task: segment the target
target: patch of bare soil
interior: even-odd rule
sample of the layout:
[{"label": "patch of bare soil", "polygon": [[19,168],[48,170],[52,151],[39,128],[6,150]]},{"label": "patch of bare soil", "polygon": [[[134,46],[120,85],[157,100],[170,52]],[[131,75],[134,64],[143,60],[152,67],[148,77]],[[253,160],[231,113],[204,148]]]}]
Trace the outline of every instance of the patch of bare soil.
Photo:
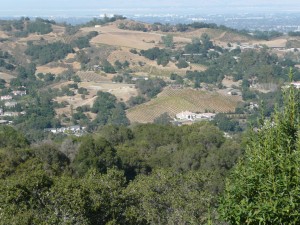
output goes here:
[{"label": "patch of bare soil", "polygon": [[4,79],[7,83],[8,82],[12,79],[16,77],[12,75],[7,73],[0,72],[0,79]]},{"label": "patch of bare soil", "polygon": [[36,72],[37,73],[49,73],[56,74],[56,75],[61,73],[67,70],[67,68],[60,67],[56,67],[42,66],[38,66]]}]

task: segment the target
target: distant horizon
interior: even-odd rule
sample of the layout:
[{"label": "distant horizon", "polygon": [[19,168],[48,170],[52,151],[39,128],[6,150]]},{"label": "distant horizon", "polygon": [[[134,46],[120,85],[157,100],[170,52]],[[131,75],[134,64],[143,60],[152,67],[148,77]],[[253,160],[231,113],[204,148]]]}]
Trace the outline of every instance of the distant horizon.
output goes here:
[{"label": "distant horizon", "polygon": [[228,14],[251,13],[293,13],[300,12],[300,2],[295,0],[287,0],[284,2],[277,0],[253,0],[250,2],[241,2],[237,0],[229,0],[225,2],[220,0],[213,0],[209,1],[199,0],[188,0],[184,2],[177,0],[154,0],[150,2],[134,0],[123,1],[117,0],[112,0],[108,2],[105,2],[101,0],[89,0],[85,1],[73,0],[55,0],[49,1],[27,0],[25,2],[21,2],[18,0],[11,0],[1,4],[0,12],[2,17],[26,16],[33,17],[38,16],[42,17],[57,16],[75,17],[88,16],[96,16],[103,13],[114,14],[126,14],[131,15],[139,13],[176,14],[182,15],[190,13],[193,14]]}]

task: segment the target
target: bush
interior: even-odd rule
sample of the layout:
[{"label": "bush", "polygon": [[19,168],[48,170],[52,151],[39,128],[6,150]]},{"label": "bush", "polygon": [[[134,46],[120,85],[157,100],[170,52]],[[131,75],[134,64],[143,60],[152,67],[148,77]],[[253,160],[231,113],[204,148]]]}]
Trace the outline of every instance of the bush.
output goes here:
[{"label": "bush", "polygon": [[179,69],[184,68],[190,67],[189,66],[189,65],[185,60],[181,59],[179,59],[178,63],[176,65]]}]

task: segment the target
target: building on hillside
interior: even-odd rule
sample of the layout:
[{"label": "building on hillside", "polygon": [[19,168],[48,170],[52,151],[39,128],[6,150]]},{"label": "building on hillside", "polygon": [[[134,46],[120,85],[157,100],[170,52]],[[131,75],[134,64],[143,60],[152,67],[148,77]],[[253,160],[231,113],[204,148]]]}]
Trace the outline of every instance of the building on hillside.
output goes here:
[{"label": "building on hillside", "polygon": [[16,90],[18,91],[14,91],[11,93],[15,96],[19,95],[20,96],[26,95],[26,90],[24,91]]},{"label": "building on hillside", "polygon": [[292,84],[295,88],[300,89],[300,81],[295,81],[297,82],[291,82],[291,86]]},{"label": "building on hillside", "polygon": [[8,101],[10,102],[5,102],[5,104],[4,105],[9,108],[14,108],[17,104],[17,102],[15,101]]},{"label": "building on hillside", "polygon": [[0,99],[3,101],[7,100],[11,100],[12,98],[12,96],[10,95],[3,95],[5,96],[1,96]]},{"label": "building on hillside", "polygon": [[70,126],[68,129],[74,132],[82,130],[80,129],[82,128],[78,125],[73,125],[75,126]]},{"label": "building on hillside", "polygon": [[178,121],[195,121],[206,120],[210,121],[213,120],[216,114],[214,113],[195,113],[187,111],[185,111],[178,114],[176,114],[176,116],[175,120]]},{"label": "building on hillside", "polygon": [[199,113],[201,114],[196,114],[196,119],[202,119],[209,120],[209,121],[213,120],[216,114],[214,113]]},{"label": "building on hillside", "polygon": [[185,120],[194,121],[196,118],[196,114],[188,111],[183,111],[185,112],[182,112],[178,114],[176,114],[176,118],[180,120]]},{"label": "building on hillside", "polygon": [[8,124],[10,122],[7,120],[0,120],[0,124]]},{"label": "building on hillside", "polygon": [[82,127],[79,125],[75,125],[73,126],[66,127],[54,128],[47,128],[43,130],[46,132],[50,132],[54,134],[63,133],[69,135],[81,136],[85,133],[86,133],[85,131],[86,127]]},{"label": "building on hillside", "polygon": [[4,112],[3,116],[7,116],[14,117],[19,116],[19,113],[17,112]]},{"label": "building on hillside", "polygon": [[2,108],[0,108],[0,116],[3,115],[4,112]]},{"label": "building on hillside", "polygon": [[136,76],[132,78],[132,81],[142,80],[146,80],[150,79],[146,76]]}]

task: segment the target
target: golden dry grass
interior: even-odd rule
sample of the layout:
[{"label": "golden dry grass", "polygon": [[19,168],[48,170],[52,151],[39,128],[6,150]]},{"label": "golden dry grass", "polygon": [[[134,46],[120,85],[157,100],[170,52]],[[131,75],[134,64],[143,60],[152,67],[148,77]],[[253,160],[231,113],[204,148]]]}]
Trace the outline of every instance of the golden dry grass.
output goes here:
[{"label": "golden dry grass", "polygon": [[6,73],[0,72],[0,79],[4,79],[7,83],[8,82],[12,79],[16,77],[12,75]]},{"label": "golden dry grass", "polygon": [[228,88],[230,88],[234,86],[238,87],[240,86],[242,81],[241,80],[239,81],[235,81],[234,82],[233,77],[229,76],[225,76],[225,77],[222,81],[222,85],[223,85]]},{"label": "golden dry grass", "polygon": [[269,41],[258,41],[250,42],[255,45],[255,44],[258,45],[265,45],[269,47],[285,47],[287,42],[287,38],[279,37],[281,38],[277,38]]},{"label": "golden dry grass", "polygon": [[[151,32],[146,32],[126,30],[118,29],[115,24],[107,26],[97,27],[82,28],[82,32],[97,31],[100,33],[97,37],[94,37],[91,41],[91,43],[96,44],[103,44],[122,47],[141,49],[145,50],[151,48],[155,47],[160,46],[161,38],[166,34]],[[191,41],[190,39],[185,37],[175,36],[173,41],[176,43],[187,43]]]},{"label": "golden dry grass", "polygon": [[[114,83],[107,81],[101,80],[102,83],[96,82],[82,82],[78,84],[78,88],[83,87],[87,89],[89,94],[85,96],[85,99],[82,99],[80,94],[76,94],[75,96],[66,96],[58,97],[54,100],[60,103],[63,102],[68,102],[68,106],[64,108],[56,109],[56,113],[58,116],[63,114],[70,115],[71,113],[71,105],[75,109],[80,106],[87,105],[92,106],[95,99],[98,91],[108,92],[116,96],[119,101],[127,101],[130,97],[135,96],[138,94],[137,90],[134,85],[128,84]],[[69,81],[57,85],[52,88],[60,88],[74,82]]]},{"label": "golden dry grass", "polygon": [[[109,55],[108,60],[110,63],[114,64],[114,62],[118,60],[123,63],[126,59],[130,64],[130,68],[135,72],[140,72],[155,76],[168,76],[172,73],[176,73],[181,75],[185,75],[186,71],[189,70],[194,70],[203,71],[207,69],[207,67],[202,65],[192,64],[191,63],[190,67],[178,69],[174,62],[169,62],[165,67],[160,65],[159,64],[158,66],[156,61],[150,60],[140,55],[131,53],[128,48],[124,48],[114,51]],[[144,65],[145,66],[140,66],[139,63],[143,63]]]},{"label": "golden dry grass", "polygon": [[37,69],[36,72],[37,73],[49,73],[56,74],[56,75],[61,73],[67,70],[67,68],[59,67],[51,67],[44,65],[46,66],[39,66],[35,69]]},{"label": "golden dry grass", "polygon": [[9,37],[4,31],[0,31],[0,38],[9,38]]}]

